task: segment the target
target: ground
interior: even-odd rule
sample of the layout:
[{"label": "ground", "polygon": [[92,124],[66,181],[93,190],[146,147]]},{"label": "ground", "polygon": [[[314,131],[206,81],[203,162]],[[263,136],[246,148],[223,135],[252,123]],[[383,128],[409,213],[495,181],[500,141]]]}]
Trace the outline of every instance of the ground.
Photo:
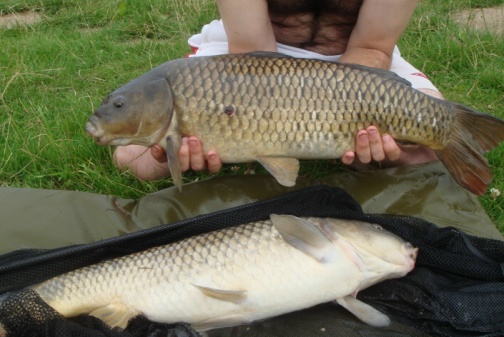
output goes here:
[{"label": "ground", "polygon": [[23,25],[29,25],[41,21],[43,17],[39,13],[35,12],[22,12],[20,13],[14,13],[0,16],[0,28],[6,28],[8,29],[20,24]]},{"label": "ground", "polygon": [[498,6],[498,7],[470,9],[458,12],[453,14],[452,19],[456,22],[460,24],[467,24],[472,28],[478,30],[487,30],[493,33],[500,35],[504,35],[504,6]]}]

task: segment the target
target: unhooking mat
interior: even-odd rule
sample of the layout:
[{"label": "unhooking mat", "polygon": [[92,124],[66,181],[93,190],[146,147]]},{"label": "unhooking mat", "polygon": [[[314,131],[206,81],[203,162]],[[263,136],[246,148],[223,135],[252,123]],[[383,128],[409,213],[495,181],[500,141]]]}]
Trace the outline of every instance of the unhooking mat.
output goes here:
[{"label": "unhooking mat", "polygon": [[[433,164],[419,169],[403,168],[366,173],[347,173],[326,179],[325,183],[344,186],[356,200],[342,190],[322,185],[296,190],[281,187],[268,177],[255,176],[218,178],[185,186],[182,194],[172,189],[158,192],[135,201],[75,192],[40,191],[35,199],[26,198],[26,190],[1,190],[0,196],[23,194],[22,202],[8,206],[1,199],[2,228],[8,231],[0,239],[3,248],[6,243],[15,249],[56,247],[76,243],[92,243],[47,250],[16,250],[0,257],[0,294],[17,290],[55,275],[108,258],[122,255],[211,230],[266,218],[271,212],[304,216],[329,216],[355,219],[378,223],[420,248],[416,269],[404,278],[383,282],[359,293],[359,298],[386,313],[393,319],[393,324],[387,329],[376,329],[358,321],[342,308],[327,304],[244,326],[213,331],[212,336],[504,336],[504,243],[475,198],[456,186],[439,165]],[[169,326],[151,323],[141,318],[134,319],[126,331],[111,330],[93,318],[86,316],[73,319],[63,319],[29,293],[23,293],[23,300],[4,304],[0,309],[0,321],[22,336],[196,336],[187,325]],[[400,215],[410,213],[442,226],[455,226],[491,239],[471,236],[451,227],[441,228],[421,219]],[[370,212],[393,213],[397,215],[367,214]],[[66,231],[71,234],[69,238],[59,238]],[[16,216],[16,207],[23,212]],[[308,185],[305,181],[295,188]],[[359,202],[367,213],[363,214]],[[65,200],[58,204],[54,200]]]},{"label": "unhooking mat", "polygon": [[456,184],[440,162],[412,167],[403,167],[367,172],[345,172],[312,182],[300,178],[294,188],[280,186],[273,177],[252,175],[221,177],[184,185],[182,194],[175,188],[166,189],[145,196],[137,200],[123,199],[113,196],[71,191],[61,191],[34,189],[0,188],[0,254],[23,248],[54,248],[68,245],[87,243],[144,229],[277,196],[316,183],[343,188],[360,203],[366,213],[402,214],[421,218],[443,227],[449,226],[461,229],[469,234],[496,239],[504,239],[485,213],[476,197]]}]

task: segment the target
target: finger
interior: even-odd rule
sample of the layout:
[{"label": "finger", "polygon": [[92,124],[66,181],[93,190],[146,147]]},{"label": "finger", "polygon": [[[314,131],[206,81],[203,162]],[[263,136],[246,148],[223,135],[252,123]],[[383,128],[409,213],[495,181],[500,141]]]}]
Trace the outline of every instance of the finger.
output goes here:
[{"label": "finger", "polygon": [[355,158],[355,152],[351,151],[347,151],[349,152],[344,153],[343,157],[341,159],[342,163],[346,165],[351,165],[353,162]]},{"label": "finger", "polygon": [[178,154],[178,156],[180,168],[182,172],[187,171],[190,167],[190,157],[188,139],[187,137],[183,137],[181,140],[181,145]]},{"label": "finger", "polygon": [[368,134],[370,149],[371,158],[376,161],[381,161],[385,159],[386,157],[384,151],[382,140],[382,139],[376,127],[372,126],[366,129],[366,130]]},{"label": "finger", "polygon": [[218,154],[214,151],[209,151],[207,154],[207,160],[208,170],[213,173],[219,172],[222,166],[222,163]]},{"label": "finger", "polygon": [[157,145],[154,145],[150,148],[152,157],[157,161],[160,163],[162,163],[167,162],[167,158],[165,150],[160,146],[156,144]]},{"label": "finger", "polygon": [[383,146],[384,151],[386,158],[393,161],[399,159],[399,158],[401,154],[401,150],[400,148],[395,141],[390,135],[386,134],[382,136]]},{"label": "finger", "polygon": [[363,130],[362,130],[358,132],[356,142],[356,150],[355,150],[357,157],[360,161],[360,162],[364,164],[368,164],[371,160],[371,153],[370,148],[369,137],[367,131]]},{"label": "finger", "polygon": [[189,143],[190,161],[190,165],[193,170],[197,171],[201,171],[205,169],[206,168],[206,164],[203,152],[201,143],[198,138],[194,137],[189,137]]}]

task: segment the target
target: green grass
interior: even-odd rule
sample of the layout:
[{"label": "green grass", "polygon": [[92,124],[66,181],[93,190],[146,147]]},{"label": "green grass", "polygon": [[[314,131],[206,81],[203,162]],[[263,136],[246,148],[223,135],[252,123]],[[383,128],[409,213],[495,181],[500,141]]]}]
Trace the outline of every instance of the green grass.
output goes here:
[{"label": "green grass", "polygon": [[[219,16],[214,1],[204,0],[119,0],[115,1],[43,0],[7,0],[0,3],[0,12],[3,16],[14,12],[35,11],[44,18],[40,23],[8,29],[0,28],[0,129],[2,133],[0,140],[0,186],[77,190],[135,198],[171,185],[170,181],[151,183],[140,182],[129,174],[119,172],[111,163],[111,149],[97,146],[84,132],[84,125],[91,112],[109,92],[166,60],[181,57],[188,53],[187,39],[206,23]],[[501,5],[504,1],[426,0],[421,3],[400,43],[401,50],[406,59],[428,74],[446,98],[504,118],[504,39],[485,32],[475,32],[460,27],[446,18],[448,13],[457,9]],[[487,155],[495,177],[491,187],[504,191],[504,145]],[[504,234],[504,197],[493,198],[488,193],[480,199],[489,214]],[[314,176],[327,174],[336,167],[331,164],[317,162],[303,165],[303,174]],[[221,174],[240,174],[248,168],[242,164],[238,171],[227,165]],[[184,180],[201,179],[206,176],[195,173],[185,173]]]}]

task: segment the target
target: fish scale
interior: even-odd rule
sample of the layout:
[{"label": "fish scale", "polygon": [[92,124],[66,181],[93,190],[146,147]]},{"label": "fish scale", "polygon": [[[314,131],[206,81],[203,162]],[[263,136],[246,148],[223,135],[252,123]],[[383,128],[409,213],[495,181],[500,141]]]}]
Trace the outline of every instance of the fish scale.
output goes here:
[{"label": "fish scale", "polygon": [[[381,132],[388,132],[406,141],[417,142],[420,134],[426,133],[425,141],[438,142],[430,147],[439,148],[447,137],[447,130],[440,128],[432,129],[434,115],[448,115],[443,110],[447,105],[440,104],[436,110],[429,110],[431,97],[423,95],[398,80],[385,80],[378,74],[363,71],[355,74],[353,67],[339,64],[314,62],[286,58],[266,59],[226,55],[196,62],[180,63],[179,68],[175,65],[167,76],[173,93],[175,110],[182,115],[179,126],[182,133],[199,136],[206,150],[216,150],[224,161],[252,161],[256,152],[249,147],[263,147],[267,148],[265,155],[292,157],[305,159],[339,157],[345,152],[353,149],[356,132],[371,124],[377,126]],[[195,86],[201,83],[205,95],[193,95]],[[226,114],[225,109],[231,107],[235,112],[231,115]],[[292,149],[291,142],[296,142],[297,146]],[[306,152],[317,147],[317,152]],[[245,146],[250,151],[242,151]],[[400,107],[393,111],[394,106]]]},{"label": "fish scale", "polygon": [[140,314],[153,321],[164,323],[186,322],[201,330],[246,323],[336,300],[364,321],[377,326],[387,325],[389,321],[386,316],[352,297],[360,290],[385,279],[403,276],[414,268],[417,251],[414,247],[376,225],[361,222],[327,218],[299,218],[288,215],[272,215],[267,220],[239,225],[203,234],[126,256],[109,260],[64,274],[30,287],[48,304],[65,317],[90,314],[102,319],[109,325],[124,327],[130,318]]},{"label": "fish scale", "polygon": [[298,159],[327,159],[340,158],[346,151],[354,151],[357,132],[372,125],[376,126],[381,134],[387,133],[399,141],[419,144],[431,148],[460,185],[478,195],[484,194],[493,177],[484,154],[504,140],[504,121],[492,116],[475,111],[460,104],[436,98],[412,88],[410,83],[391,72],[362,66],[308,59],[298,59],[274,53],[253,53],[177,59],[163,64],[111,93],[89,119],[85,130],[101,144],[119,145],[136,144],[148,146],[159,143],[166,151],[170,170],[175,185],[181,188],[182,178],[177,156],[183,136],[195,136],[200,139],[205,152],[215,150],[224,163],[259,161],[282,185],[291,186],[295,184],[299,167]]}]

